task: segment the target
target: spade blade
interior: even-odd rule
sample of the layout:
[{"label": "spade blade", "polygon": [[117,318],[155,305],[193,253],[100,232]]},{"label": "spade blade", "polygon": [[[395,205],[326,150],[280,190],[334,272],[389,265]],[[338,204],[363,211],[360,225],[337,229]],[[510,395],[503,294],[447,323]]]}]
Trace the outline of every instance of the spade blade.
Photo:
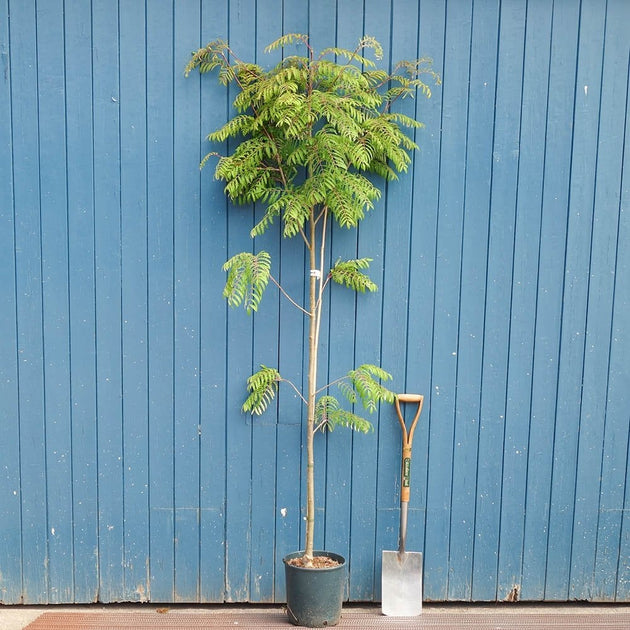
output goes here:
[{"label": "spade blade", "polygon": [[422,552],[415,552],[382,551],[382,611],[384,615],[393,616],[416,616],[421,614],[422,610]]}]

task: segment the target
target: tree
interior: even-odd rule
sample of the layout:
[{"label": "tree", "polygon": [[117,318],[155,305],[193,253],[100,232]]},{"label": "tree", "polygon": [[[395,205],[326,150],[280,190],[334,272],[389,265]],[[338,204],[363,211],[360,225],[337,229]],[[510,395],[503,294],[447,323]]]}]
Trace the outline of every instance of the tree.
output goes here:
[{"label": "tree", "polygon": [[382,58],[382,47],[373,37],[364,36],[354,50],[327,48],[317,55],[305,34],[287,34],[268,46],[267,52],[298,44],[307,49],[304,56],[288,55],[271,70],[240,60],[225,41],[217,40],[195,52],[186,68],[186,77],[196,67],[202,74],[216,70],[222,85],[236,84],[239,91],[233,102],[236,114],[207,138],[212,142],[237,141],[231,155],[207,154],[201,165],[216,156],[215,178],[225,181],[225,193],[235,204],[264,204],[265,214],[251,232],[253,238],[264,233],[278,219],[284,238],[301,238],[308,253],[308,303],[303,307],[288,295],[271,273],[271,260],[268,252],[242,252],[229,259],[223,267],[227,274],[224,296],[230,306],[244,306],[248,313],[256,311],[270,280],[309,321],[307,393],[303,394],[290,379],[284,378],[276,368],[263,366],[247,380],[248,395],[242,409],[255,414],[263,414],[281,382],[293,387],[306,406],[307,486],[305,564],[312,567],[315,504],[313,439],[317,431],[331,430],[340,424],[365,433],[373,429],[369,421],[344,407],[329,391],[336,384],[351,407],[360,402],[367,412],[373,412],[381,401],[393,402],[395,395],[382,384],[392,376],[376,365],[364,364],[328,385],[319,386],[317,377],[320,330],[324,291],[332,281],[358,292],[378,290],[365,271],[372,259],[365,258],[340,261],[326,269],[326,238],[331,222],[342,228],[356,228],[381,195],[380,189],[366,176],[370,172],[385,181],[396,180],[398,173],[406,171],[411,161],[410,152],[418,147],[409,133],[423,124],[393,109],[394,102],[419,92],[430,98],[430,87],[422,80],[423,74],[440,84],[429,59],[398,62],[390,72],[379,68],[363,54],[370,49],[378,61]]}]

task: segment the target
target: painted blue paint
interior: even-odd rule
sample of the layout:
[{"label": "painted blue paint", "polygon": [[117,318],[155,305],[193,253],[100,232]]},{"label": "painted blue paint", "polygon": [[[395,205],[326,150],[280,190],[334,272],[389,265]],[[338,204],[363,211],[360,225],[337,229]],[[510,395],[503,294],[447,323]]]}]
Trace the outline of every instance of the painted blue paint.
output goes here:
[{"label": "painted blue paint", "polygon": [[[616,531],[608,532],[611,515],[621,508],[620,476],[616,469],[625,462],[624,435],[618,448],[613,436],[616,429],[607,412],[610,357],[611,320],[615,294],[615,277],[611,270],[616,268],[621,174],[619,167],[623,153],[623,138],[617,131],[623,127],[625,119],[624,98],[627,102],[627,86],[610,79],[626,71],[625,63],[616,53],[621,32],[617,23],[621,16],[618,4],[611,7],[605,22],[606,41],[611,43],[605,48],[601,72],[601,89],[598,104],[601,118],[597,138],[595,188],[593,196],[593,220],[588,288],[581,416],[576,481],[570,594],[571,598],[603,600],[610,599],[614,592],[613,567],[619,556],[616,541]],[[598,497],[595,502],[588,497]],[[607,540],[612,533],[612,542]]]},{"label": "painted blue paint", "polygon": [[[67,189],[58,183],[64,181],[66,169],[66,151],[65,102],[55,96],[64,92],[64,68],[63,41],[63,12],[59,3],[50,3],[45,6],[37,5],[36,20],[42,26],[37,29],[37,72],[48,79],[38,84],[39,126],[40,199],[43,336],[46,467],[46,487],[51,488],[72,486],[71,416],[70,403],[68,242]],[[48,586],[47,601],[54,603],[66,601],[73,594],[72,527],[72,494],[50,492],[47,501]]]},{"label": "painted blue paint", "polygon": [[[245,381],[258,364],[254,364],[253,349],[254,320],[239,309],[228,312],[227,329],[227,376],[225,385],[227,397],[226,471],[229,481],[226,494],[226,530],[234,533],[233,544],[226,540],[226,601],[241,601],[250,599],[249,580],[252,559],[251,554],[251,480],[254,473],[252,466],[252,420],[241,412],[241,406],[245,396]],[[243,46],[241,54],[252,58],[256,55],[255,14],[252,2],[229,4],[228,41],[241,41]],[[231,256],[245,248],[252,248],[249,232],[255,226],[252,208],[228,205],[227,256]],[[229,88],[230,104],[235,95],[234,88]]]},{"label": "painted blue paint", "polygon": [[[626,489],[630,480],[630,440],[625,440],[623,423],[614,422],[614,418],[623,416],[629,406],[630,382],[630,373],[627,366],[628,338],[627,332],[630,309],[630,226],[628,208],[630,200],[630,172],[626,161],[620,171],[618,231],[616,245],[615,282],[613,300],[607,406],[606,411],[606,426],[602,472],[601,504],[595,570],[597,591],[594,596],[601,599],[614,597],[619,601],[626,601],[630,595],[630,499],[628,491],[622,496],[622,488]],[[630,151],[630,111],[627,106],[623,123],[624,156]],[[630,87],[630,75],[627,75],[626,90],[627,103]],[[611,28],[617,33],[617,24],[611,23]],[[618,10],[623,6],[618,2],[613,9]],[[603,571],[603,579],[598,579]]]},{"label": "painted blue paint", "polygon": [[[538,575],[545,578],[543,598],[563,600],[568,597],[574,478],[575,472],[574,447],[577,437],[580,400],[571,388],[568,394],[565,389],[580,380],[574,373],[581,368],[579,362],[566,360],[562,353],[568,349],[561,336],[567,332],[567,327],[562,325],[563,303],[566,276],[567,226],[569,216],[572,137],[570,130],[558,128],[553,122],[561,111],[566,112],[568,102],[572,120],[574,115],[575,80],[567,75],[576,72],[579,31],[579,2],[553,6],[548,98],[546,127],[546,145],[538,284],[538,309],[536,323],[532,416],[539,418],[536,429],[536,445],[530,463],[530,472],[538,462],[541,467],[540,492],[545,492],[544,502],[549,506],[549,518],[542,522],[531,542],[532,555],[539,553],[540,545],[547,544],[547,555],[539,560]],[[555,426],[547,419],[554,416],[558,419]],[[550,453],[549,444],[553,442],[554,446]]]},{"label": "painted blue paint", "polygon": [[[429,504],[432,480],[429,470],[431,464],[430,437],[443,420],[434,424],[432,417],[434,386],[433,360],[435,345],[434,337],[437,322],[434,316],[435,297],[437,293],[437,279],[436,275],[439,219],[442,125],[443,89],[434,89],[429,108],[421,98],[416,102],[416,117],[427,126],[415,134],[421,149],[414,157],[412,207],[422,210],[411,214],[411,226],[409,285],[409,320],[406,343],[407,347],[407,366],[404,391],[425,394],[423,410],[414,440],[414,462],[412,485],[417,492],[414,505],[424,513],[419,529],[419,545],[411,549],[426,552],[431,546],[432,528],[427,525],[434,516],[433,506]],[[436,71],[443,75],[445,61],[444,34],[446,19],[446,5],[440,0],[421,4],[419,11],[419,32],[417,54],[433,58]],[[390,536],[388,549],[395,549],[396,536]],[[380,585],[380,572],[376,578]],[[427,588],[425,597],[430,596]]]},{"label": "painted blue paint", "polygon": [[[200,268],[200,193],[199,180],[196,170],[199,161],[198,144],[188,148],[183,139],[200,133],[200,94],[194,82],[189,83],[175,68],[174,89],[174,136],[173,159],[178,168],[173,188],[174,218],[173,234],[174,330],[174,447],[175,601],[199,600],[200,457],[200,367],[199,344],[201,323]],[[200,6],[186,7],[175,3],[173,53],[174,63],[186,56],[190,37],[197,43],[200,39]],[[186,484],[177,483],[178,478],[188,480]]]},{"label": "painted blue paint", "polygon": [[147,223],[147,292],[148,346],[147,350],[148,398],[150,423],[148,428],[149,504],[149,530],[150,596],[155,601],[173,601],[175,596],[174,513],[174,404],[173,399],[174,377],[174,338],[173,239],[164,236],[173,233],[174,216],[173,203],[173,158],[174,126],[172,112],[158,105],[162,99],[173,102],[173,48],[164,46],[164,42],[173,40],[172,9],[167,5],[151,3],[147,7],[147,80],[146,85],[147,113],[146,129],[147,139],[147,206],[150,219]]},{"label": "painted blue paint", "polygon": [[[48,575],[45,569],[48,557],[48,537],[46,495],[46,421],[44,367],[42,272],[41,195],[39,165],[39,107],[37,89],[37,54],[34,46],[22,47],[16,46],[16,51],[11,46],[11,99],[23,104],[12,109],[13,202],[14,217],[16,304],[17,325],[14,333],[17,337],[18,376],[17,387],[20,421],[19,442],[11,447],[19,452],[20,464],[22,578],[21,589],[25,597],[36,603],[46,602],[48,595]],[[27,1],[12,9],[12,30],[9,42],[13,43],[18,35],[31,43],[35,43],[35,4]]]},{"label": "painted blue paint", "polygon": [[119,74],[121,143],[120,150],[121,242],[122,391],[123,421],[123,470],[124,547],[124,599],[144,601],[148,596],[149,567],[149,522],[148,417],[147,306],[147,226],[148,222],[146,165],[147,145],[146,113],[145,20],[144,7],[138,5],[126,8],[125,19],[119,22],[120,56],[128,61],[121,65]]},{"label": "painted blue paint", "polygon": [[[536,380],[534,372],[535,344],[537,326],[538,286],[545,162],[545,146],[540,140],[546,125],[549,87],[548,72],[541,75],[540,67],[549,68],[552,16],[552,7],[548,2],[528,3],[527,21],[539,25],[536,29],[526,28],[523,76],[523,108],[521,114],[521,139],[519,151],[519,191],[517,211],[513,291],[513,319],[511,331],[511,368],[522,407],[518,413],[526,413],[528,434],[526,495],[524,509],[527,516],[524,523],[521,592],[523,598],[544,599],[546,554],[541,554],[540,545],[545,541],[549,514],[549,477],[551,468],[548,437],[549,425],[546,414],[533,414],[535,402],[533,386]],[[537,99],[527,96],[536,93]]]},{"label": "painted blue paint", "polygon": [[94,419],[97,413],[95,343],[96,320],[95,307],[94,188],[93,145],[84,138],[93,136],[92,83],[92,66],[81,61],[92,57],[91,20],[90,6],[80,2],[66,3],[65,32],[65,89],[68,94],[81,94],[80,99],[66,98],[67,138],[67,164],[82,165],[67,171],[68,223],[68,255],[70,330],[70,360],[72,491],[74,602],[93,602],[98,596],[98,570],[94,560],[98,547],[97,452],[97,428]]},{"label": "painted blue paint", "polygon": [[[522,530],[525,514],[523,502],[526,476],[527,412],[521,413],[521,402],[514,388],[514,380],[520,386],[521,376],[515,374],[511,354],[515,345],[511,337],[515,316],[514,289],[516,285],[514,268],[516,217],[519,189],[519,151],[521,135],[521,118],[513,113],[523,111],[522,75],[524,62],[526,3],[516,3],[501,8],[501,16],[495,118],[495,133],[490,225],[488,277],[494,280],[487,288],[486,317],[485,321],[486,331],[494,330],[496,336],[491,343],[500,352],[500,359],[493,350],[484,354],[485,368],[492,364],[494,369],[500,365],[501,376],[492,376],[493,387],[497,386],[496,395],[491,389],[489,396],[502,399],[500,417],[503,413],[503,442],[497,560],[497,599],[504,600],[515,587],[520,588],[522,541]],[[488,402],[487,390],[482,386],[482,401]]]},{"label": "painted blue paint", "polygon": [[[3,455],[3,464],[0,468],[0,521],[4,535],[0,539],[3,569],[0,579],[0,601],[20,602],[22,595],[21,504],[19,440],[20,436],[18,374],[17,314],[16,310],[17,296],[16,275],[14,183],[13,172],[13,130],[10,123],[12,118],[10,47],[8,21],[2,21],[0,28],[0,55],[2,75],[0,85],[0,196],[4,202],[0,206],[0,280],[3,292],[0,302],[0,326],[3,332],[0,336],[0,399],[2,403],[2,423],[3,429],[0,433],[0,448]],[[9,9],[6,0],[0,10],[5,15]]]},{"label": "painted blue paint", "polygon": [[[450,528],[450,509],[453,484],[453,445],[455,433],[455,413],[457,393],[457,355],[460,325],[460,292],[462,268],[462,246],[464,219],[470,54],[470,45],[472,29],[472,2],[464,2],[459,8],[446,6],[444,48],[443,77],[451,77],[450,81],[444,83],[441,117],[442,138],[439,162],[440,170],[434,292],[431,410],[429,440],[426,522],[431,524],[425,532],[424,562],[425,566],[424,592],[427,599],[444,601],[448,596]],[[465,42],[466,54],[459,54],[457,42]]]},{"label": "painted blue paint", "polygon": [[[321,382],[364,362],[379,363],[394,375],[393,389],[426,395],[414,443],[408,549],[425,553],[425,600],[630,600],[630,434],[628,418],[629,238],[629,5],[623,0],[530,0],[312,1],[241,0],[141,3],[0,0],[0,551],[1,603],[284,601],[282,556],[303,545],[302,400],[286,387],[264,417],[249,418],[241,412],[246,378],[261,363],[275,365],[299,386],[305,381],[305,317],[271,287],[255,317],[227,309],[222,297],[224,260],[244,248],[271,251],[274,271],[291,296],[302,302],[308,265],[299,241],[283,241],[274,229],[252,244],[248,233],[262,208],[231,207],[211,171],[197,166],[211,147],[204,136],[227,120],[233,95],[210,77],[182,76],[191,51],[216,38],[227,38],[239,54],[269,66],[281,53],[265,54],[264,46],[284,32],[310,32],[314,46],[351,46],[366,32],[384,45],[384,64],[428,54],[444,81],[429,101],[421,97],[395,105],[427,124],[414,134],[420,147],[407,174],[390,184],[358,232],[332,232],[330,257],[370,257],[379,293],[357,296],[337,286],[326,303],[322,331]],[[317,543],[349,558],[348,598],[355,601],[379,600],[382,549],[395,549],[398,541],[400,433],[394,410],[386,405],[373,417],[375,432],[364,437],[339,430],[317,439]]]},{"label": "painted blue paint", "polygon": [[453,488],[457,488],[458,501],[453,504],[450,528],[449,599],[470,599],[472,583],[470,579],[473,563],[476,493],[475,476],[469,472],[476,464],[478,453],[478,437],[480,422],[480,399],[483,352],[483,316],[485,304],[490,194],[488,183],[491,179],[492,159],[492,129],[494,121],[495,77],[496,72],[498,7],[492,4],[482,5],[473,6],[470,70],[470,91],[468,111],[467,155],[477,155],[477,160],[467,161],[465,180],[465,205],[460,296],[460,326],[457,352],[457,381],[456,420],[453,471]]},{"label": "painted blue paint", "polygon": [[[227,420],[225,392],[226,368],[226,308],[217,309],[223,287],[222,279],[214,271],[227,257],[227,221],[226,202],[220,184],[206,174],[201,180],[201,208],[212,208],[212,212],[201,212],[200,268],[201,290],[201,342],[200,459],[200,601],[223,601],[225,597],[225,563],[226,555],[225,532],[226,457],[225,441]],[[227,115],[228,103],[224,88],[211,81],[201,83],[201,130],[217,129]],[[213,2],[204,2],[201,7],[201,44],[223,36],[227,31],[227,6],[219,7]],[[202,141],[199,148],[199,159],[209,150],[208,143]]]},{"label": "painted blue paint", "polygon": [[105,601],[116,601],[124,598],[124,560],[123,453],[122,350],[121,257],[120,244],[121,236],[120,147],[122,140],[120,134],[119,31],[119,14],[103,1],[92,4],[93,80],[93,141],[95,285],[97,419],[98,467],[98,534],[99,580],[98,599]]}]

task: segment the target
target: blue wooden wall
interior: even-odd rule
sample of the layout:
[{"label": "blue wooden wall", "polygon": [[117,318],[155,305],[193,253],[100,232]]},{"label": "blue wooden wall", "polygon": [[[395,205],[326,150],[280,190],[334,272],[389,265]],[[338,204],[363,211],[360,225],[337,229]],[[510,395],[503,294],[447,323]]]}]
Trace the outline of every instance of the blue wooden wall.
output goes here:
[{"label": "blue wooden wall", "polygon": [[[361,362],[377,362],[394,374],[394,389],[427,395],[415,443],[408,549],[424,552],[426,600],[553,600],[630,601],[630,124],[628,103],[630,2],[617,0],[0,0],[0,602],[38,603],[143,600],[162,602],[283,601],[282,555],[299,547],[302,536],[300,458],[303,411],[290,390],[280,393],[280,411],[252,421],[240,412],[246,376],[261,361],[302,379],[304,318],[270,291],[256,317],[228,311],[221,297],[224,259],[246,247],[257,210],[229,208],[211,170],[198,171],[207,133],[226,121],[231,96],[210,77],[182,77],[191,51],[217,37],[227,38],[243,57],[268,64],[278,61],[261,50],[284,32],[309,32],[316,47],[353,45],[364,32],[384,43],[386,61],[431,55],[444,81],[431,100],[405,101],[403,110],[426,122],[411,171],[387,191],[358,233],[335,233],[331,255],[370,256],[380,293],[358,298],[340,289],[327,309],[322,359],[331,378]],[[339,430],[318,442],[318,544],[348,556],[350,600],[379,599],[380,551],[397,547],[399,433],[392,408],[381,408],[374,433],[366,437]],[[304,275],[300,245],[269,234],[257,244],[276,255],[275,269],[291,292],[299,295]]]}]

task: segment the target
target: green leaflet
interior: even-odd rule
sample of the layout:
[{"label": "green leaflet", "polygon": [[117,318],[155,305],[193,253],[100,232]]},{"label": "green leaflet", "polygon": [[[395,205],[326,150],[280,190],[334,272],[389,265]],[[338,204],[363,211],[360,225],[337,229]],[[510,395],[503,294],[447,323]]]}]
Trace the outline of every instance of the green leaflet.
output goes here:
[{"label": "green leaflet", "polygon": [[359,271],[368,267],[372,259],[368,258],[357,259],[345,261],[338,261],[330,271],[331,279],[339,284],[344,285],[358,292],[363,292],[367,291],[374,292],[378,290],[377,285],[365,274]]},{"label": "green leaflet", "polygon": [[347,427],[359,432],[366,433],[373,431],[373,425],[366,419],[345,409],[341,408],[337,399],[332,396],[322,396],[318,401],[316,407],[316,424],[323,430],[333,431],[335,427],[340,426]]},{"label": "green leaflet", "polygon": [[244,252],[237,254],[224,263],[223,269],[228,274],[223,294],[230,306],[234,308],[243,304],[248,313],[257,310],[270,276],[270,267],[271,261],[270,256],[265,250],[255,254]]},{"label": "green leaflet", "polygon": [[261,415],[267,408],[269,404],[274,398],[278,388],[278,383],[282,380],[280,374],[276,369],[261,365],[259,370],[247,379],[247,388],[249,395],[242,406],[242,410],[257,415]]},{"label": "green leaflet", "polygon": [[380,382],[391,380],[392,376],[380,367],[370,364],[364,364],[353,370],[348,373],[348,378],[351,383],[358,398],[362,403],[365,409],[371,413],[375,410],[379,402],[384,402],[393,403],[395,399],[395,394],[384,386]]}]

